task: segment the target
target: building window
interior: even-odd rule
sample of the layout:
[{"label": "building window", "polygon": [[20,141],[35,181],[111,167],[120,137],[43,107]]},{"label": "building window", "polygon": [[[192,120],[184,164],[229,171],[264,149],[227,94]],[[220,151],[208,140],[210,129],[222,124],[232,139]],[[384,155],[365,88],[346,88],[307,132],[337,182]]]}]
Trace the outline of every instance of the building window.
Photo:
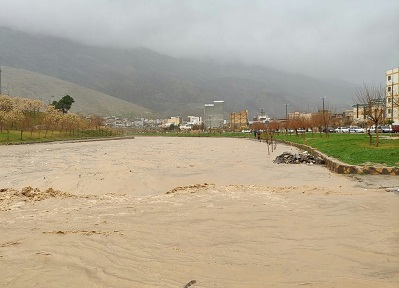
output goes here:
[{"label": "building window", "polygon": [[388,87],[388,92],[392,91],[391,90],[391,87]]},{"label": "building window", "polygon": [[388,109],[387,111],[389,115],[390,115],[392,111],[390,110],[392,109]]},{"label": "building window", "polygon": [[388,81],[391,81],[391,76],[388,76]]},{"label": "building window", "polygon": [[391,100],[393,99],[389,98],[388,99],[388,103],[391,103]]}]

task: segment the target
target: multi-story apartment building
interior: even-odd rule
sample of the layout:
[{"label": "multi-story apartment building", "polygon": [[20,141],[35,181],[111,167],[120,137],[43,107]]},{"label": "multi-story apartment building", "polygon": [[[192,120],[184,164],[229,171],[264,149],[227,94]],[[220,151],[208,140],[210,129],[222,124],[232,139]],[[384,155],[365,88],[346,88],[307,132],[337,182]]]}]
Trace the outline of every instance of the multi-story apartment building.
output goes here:
[{"label": "multi-story apartment building", "polygon": [[170,117],[169,119],[165,119],[165,123],[164,124],[168,125],[175,124],[173,125],[177,126],[182,122],[181,119],[183,117],[179,116],[175,116],[177,117]]},{"label": "multi-story apartment building", "polygon": [[390,70],[386,71],[386,118],[391,119],[395,125],[399,125],[399,68],[395,68]]},{"label": "multi-story apartment building", "polygon": [[223,127],[224,123],[224,101],[214,101],[214,103],[212,104],[205,104],[204,109],[204,123],[206,128],[211,129],[217,127]]},{"label": "multi-story apartment building", "polygon": [[234,131],[238,129],[239,130],[243,129],[247,129],[248,125],[248,110],[242,110],[238,112],[234,112],[230,113],[230,128]]},{"label": "multi-story apartment building", "polygon": [[202,117],[198,116],[188,116],[188,123],[189,123],[193,125],[201,125],[202,121]]},{"label": "multi-story apartment building", "polygon": [[[288,116],[288,120],[296,119],[301,118],[307,119],[311,119],[312,115],[312,113],[302,112],[297,111],[295,112],[291,112],[287,114]],[[326,109],[325,111],[327,111]]]}]

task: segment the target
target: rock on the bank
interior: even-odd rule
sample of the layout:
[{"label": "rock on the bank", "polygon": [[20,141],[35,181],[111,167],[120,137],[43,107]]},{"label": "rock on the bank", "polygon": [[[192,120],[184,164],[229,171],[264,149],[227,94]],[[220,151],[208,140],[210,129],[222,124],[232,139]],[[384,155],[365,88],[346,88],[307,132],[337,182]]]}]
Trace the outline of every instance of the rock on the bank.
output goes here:
[{"label": "rock on the bank", "polygon": [[275,158],[274,163],[281,164],[279,163],[292,164],[311,164],[324,165],[325,161],[322,159],[314,156],[310,154],[305,151],[305,152],[298,153],[294,154],[287,152],[285,152]]}]

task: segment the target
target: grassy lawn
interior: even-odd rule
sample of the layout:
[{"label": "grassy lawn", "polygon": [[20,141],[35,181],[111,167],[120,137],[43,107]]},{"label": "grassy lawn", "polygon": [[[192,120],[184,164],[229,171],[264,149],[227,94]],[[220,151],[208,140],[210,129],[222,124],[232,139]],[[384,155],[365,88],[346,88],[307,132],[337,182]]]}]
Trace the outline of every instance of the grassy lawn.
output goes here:
[{"label": "grassy lawn", "polygon": [[[369,144],[369,136],[366,134],[329,134],[329,138],[326,138],[324,133],[322,139],[319,134],[314,134],[306,133],[306,136],[286,135],[276,135],[274,139],[278,139],[308,145],[325,154],[333,157],[343,162],[354,165],[378,165],[399,167],[399,138],[390,137],[389,134],[380,134],[380,140],[379,147]],[[373,135],[373,143],[375,143],[375,138]]]}]

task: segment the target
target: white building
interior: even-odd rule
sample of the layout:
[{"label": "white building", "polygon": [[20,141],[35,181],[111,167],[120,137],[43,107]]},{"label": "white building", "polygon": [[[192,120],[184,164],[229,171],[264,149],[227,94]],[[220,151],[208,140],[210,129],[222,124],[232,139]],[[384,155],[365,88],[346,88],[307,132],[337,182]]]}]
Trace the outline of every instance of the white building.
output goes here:
[{"label": "white building", "polygon": [[188,116],[188,122],[184,124],[181,124],[180,127],[181,130],[190,130],[192,129],[194,125],[200,126],[202,123],[202,117],[196,116]]},{"label": "white building", "polygon": [[395,68],[390,70],[386,71],[386,117],[389,119],[393,120],[393,124],[398,125],[399,125],[399,68]]},{"label": "white building", "polygon": [[188,116],[189,121],[187,122],[193,125],[200,125],[202,122],[202,117],[196,116]]}]

